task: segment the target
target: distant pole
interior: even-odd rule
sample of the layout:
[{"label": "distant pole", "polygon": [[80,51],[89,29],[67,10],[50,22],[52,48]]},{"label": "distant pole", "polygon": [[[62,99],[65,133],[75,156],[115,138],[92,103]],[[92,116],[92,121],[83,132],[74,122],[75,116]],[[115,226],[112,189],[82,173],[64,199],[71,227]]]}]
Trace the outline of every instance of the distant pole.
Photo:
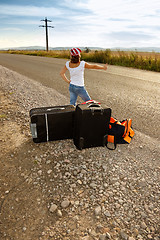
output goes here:
[{"label": "distant pole", "polygon": [[46,35],[46,49],[48,52],[48,28],[47,23],[47,19],[46,17],[45,21]]},{"label": "distant pole", "polygon": [[46,51],[48,51],[48,27],[51,28],[55,28],[52,26],[48,26],[48,24],[46,23],[51,22],[53,21],[47,19],[46,17],[44,20],[40,20],[45,22],[45,25],[41,25],[38,27],[45,27],[46,31]]}]

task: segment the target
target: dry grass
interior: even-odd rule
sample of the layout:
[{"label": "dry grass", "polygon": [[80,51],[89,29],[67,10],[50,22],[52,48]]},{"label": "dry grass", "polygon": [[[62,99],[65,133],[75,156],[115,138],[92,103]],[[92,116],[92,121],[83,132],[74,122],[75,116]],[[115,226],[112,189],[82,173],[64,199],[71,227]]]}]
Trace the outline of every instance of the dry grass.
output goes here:
[{"label": "dry grass", "polygon": [[[148,70],[160,72],[160,53],[152,52],[146,52],[126,51],[112,51],[109,49],[104,50],[106,51],[88,51],[90,52],[83,51],[81,55],[83,60],[91,62],[106,63],[113,65],[117,65],[131,67]],[[42,51],[34,50],[36,51],[21,50],[15,51],[17,50],[10,50],[6,51],[0,51],[1,52],[3,52],[13,54],[22,54],[36,56],[41,56],[59,58],[69,59],[70,58],[70,54],[69,50],[53,50],[46,52],[47,51]]]}]

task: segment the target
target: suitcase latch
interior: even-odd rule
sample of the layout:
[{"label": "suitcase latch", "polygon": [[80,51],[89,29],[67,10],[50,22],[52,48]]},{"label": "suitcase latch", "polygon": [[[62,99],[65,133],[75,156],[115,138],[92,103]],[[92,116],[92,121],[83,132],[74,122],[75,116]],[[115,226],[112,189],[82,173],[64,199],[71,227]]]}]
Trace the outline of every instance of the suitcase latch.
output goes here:
[{"label": "suitcase latch", "polygon": [[100,112],[101,116],[102,115],[104,114],[104,109],[102,108],[91,108],[91,112],[93,116],[95,113],[96,112]]}]

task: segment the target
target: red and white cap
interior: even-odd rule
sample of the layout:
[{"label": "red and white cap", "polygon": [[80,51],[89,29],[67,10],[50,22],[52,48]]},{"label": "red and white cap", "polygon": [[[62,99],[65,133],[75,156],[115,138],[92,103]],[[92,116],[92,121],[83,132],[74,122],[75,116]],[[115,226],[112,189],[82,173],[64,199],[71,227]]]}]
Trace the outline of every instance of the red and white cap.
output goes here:
[{"label": "red and white cap", "polygon": [[70,52],[71,56],[76,56],[80,55],[81,51],[81,49],[77,48],[72,48]]}]

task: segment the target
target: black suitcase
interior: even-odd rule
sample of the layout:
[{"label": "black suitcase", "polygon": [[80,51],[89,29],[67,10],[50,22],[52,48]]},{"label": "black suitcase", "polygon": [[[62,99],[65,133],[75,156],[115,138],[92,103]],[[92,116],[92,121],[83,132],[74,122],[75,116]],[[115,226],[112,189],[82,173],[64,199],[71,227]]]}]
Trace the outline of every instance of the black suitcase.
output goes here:
[{"label": "black suitcase", "polygon": [[104,146],[107,144],[107,140],[109,125],[111,114],[111,109],[100,104],[90,103],[92,104],[81,104],[77,105],[75,113],[74,130],[73,138],[75,146],[80,150],[84,148],[96,147],[100,146]]},{"label": "black suitcase", "polygon": [[64,106],[43,107],[41,108],[34,108],[30,110],[30,117],[31,121],[30,126],[31,131],[33,140],[36,143],[51,141],[56,140],[70,139],[73,138],[73,129],[74,119],[75,107],[72,105],[66,105]]}]

